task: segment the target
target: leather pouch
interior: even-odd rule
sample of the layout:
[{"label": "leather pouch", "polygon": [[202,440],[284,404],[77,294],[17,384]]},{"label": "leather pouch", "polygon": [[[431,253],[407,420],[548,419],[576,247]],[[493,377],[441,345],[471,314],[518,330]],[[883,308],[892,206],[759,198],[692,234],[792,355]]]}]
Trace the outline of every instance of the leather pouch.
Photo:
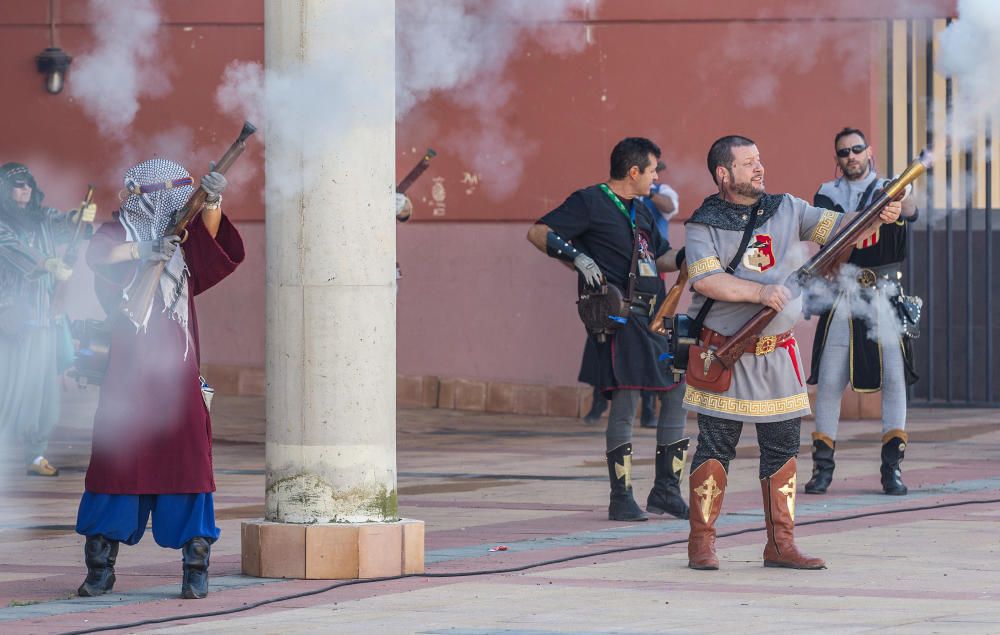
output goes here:
[{"label": "leather pouch", "polygon": [[700,390],[717,393],[723,393],[729,389],[732,381],[732,370],[724,367],[714,354],[714,350],[701,345],[691,345],[689,349],[688,368],[686,375],[687,384]]}]

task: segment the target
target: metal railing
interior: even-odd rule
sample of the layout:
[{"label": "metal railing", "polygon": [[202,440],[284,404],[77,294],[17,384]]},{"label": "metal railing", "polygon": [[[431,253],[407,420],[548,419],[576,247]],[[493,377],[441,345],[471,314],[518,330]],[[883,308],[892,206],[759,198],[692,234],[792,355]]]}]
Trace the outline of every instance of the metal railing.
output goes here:
[{"label": "metal railing", "polygon": [[[947,20],[887,21],[886,39],[885,165],[887,174],[897,174],[922,146],[936,147],[935,171],[925,181],[920,216],[909,231],[905,272],[908,293],[919,295],[924,301],[922,336],[913,342],[916,371],[921,379],[909,389],[912,406],[1000,406],[1000,392],[993,365],[997,356],[992,295],[997,291],[993,251],[999,238],[993,231],[992,193],[994,173],[992,123],[987,117],[979,123],[980,133],[971,146],[956,147],[952,140],[952,104],[959,85],[935,72],[935,36],[948,24]],[[900,140],[900,119],[897,108],[905,108],[905,141]]]}]

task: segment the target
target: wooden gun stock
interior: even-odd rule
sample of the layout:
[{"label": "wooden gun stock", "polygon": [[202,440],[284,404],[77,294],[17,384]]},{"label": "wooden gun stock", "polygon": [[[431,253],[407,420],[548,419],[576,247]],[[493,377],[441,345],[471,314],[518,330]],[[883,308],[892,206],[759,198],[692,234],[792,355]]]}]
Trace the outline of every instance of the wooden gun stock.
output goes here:
[{"label": "wooden gun stock", "polygon": [[687,283],[688,277],[688,269],[686,259],[682,264],[677,279],[673,285],[668,291],[664,300],[651,321],[649,325],[649,330],[654,333],[665,336],[668,335],[666,324],[666,319],[671,317],[676,313],[677,305]]},{"label": "wooden gun stock", "polygon": [[[163,261],[143,264],[129,289],[128,298],[123,302],[122,309],[133,324],[138,325],[145,321],[145,317],[151,309],[160,277],[167,263]],[[175,223],[167,229],[164,235],[173,235],[186,236],[186,228],[201,210],[207,197],[207,192],[199,186],[185,204],[175,215]],[[214,165],[213,171],[225,174],[246,148],[246,140],[257,130],[250,122],[244,122],[240,135],[237,139]]]},{"label": "wooden gun stock", "polygon": [[405,193],[409,188],[422,174],[428,168],[430,160],[436,156],[436,152],[432,149],[428,148],[423,157],[399,183],[396,190],[399,193]]},{"label": "wooden gun stock", "polygon": [[[887,185],[883,193],[836,235],[814,256],[787,279],[786,286],[798,291],[811,277],[832,275],[838,271],[857,242],[865,237],[878,221],[878,216],[889,203],[901,197],[906,187],[926,172],[932,166],[932,155],[926,149],[902,174]],[[741,356],[752,339],[760,335],[778,313],[773,309],[765,306],[733,335],[715,352],[715,356],[726,369],[731,368]]]},{"label": "wooden gun stock", "polygon": [[[80,206],[73,236],[65,251],[62,259],[66,266],[72,269],[78,256],[79,246],[84,223],[82,219],[85,209],[92,204],[95,191],[95,187],[89,183],[86,195]],[[68,281],[58,281],[55,286],[50,307],[50,315],[57,316],[63,312],[68,286]]]}]

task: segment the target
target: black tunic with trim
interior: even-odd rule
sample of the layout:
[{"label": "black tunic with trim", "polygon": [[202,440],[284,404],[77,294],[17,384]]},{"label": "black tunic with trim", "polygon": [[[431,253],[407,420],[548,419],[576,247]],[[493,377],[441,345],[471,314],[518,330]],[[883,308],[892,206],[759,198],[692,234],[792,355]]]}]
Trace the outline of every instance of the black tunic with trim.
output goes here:
[{"label": "black tunic with trim", "polygon": [[[572,242],[577,249],[594,259],[608,283],[616,286],[624,295],[627,291],[629,270],[632,258],[633,235],[629,219],[600,187],[595,185],[574,192],[560,206],[546,214],[538,221]],[[673,385],[672,373],[668,362],[659,360],[668,347],[667,338],[649,332],[650,316],[631,312],[625,325],[602,343],[590,336],[580,374],[580,380],[594,385],[604,392],[622,389],[665,391]],[[655,260],[670,249],[669,243],[659,234],[651,210],[636,199],[634,203],[636,229],[638,233],[637,292],[662,298],[664,285],[655,268]],[[578,290],[583,291],[585,284],[581,274],[578,278]],[[627,211],[633,201],[620,199]]]},{"label": "black tunic with trim", "polygon": [[[852,362],[849,376],[852,389],[857,392],[872,392],[881,390],[882,378],[881,343],[869,337],[869,329],[866,320],[855,319],[850,321],[850,330]],[[876,244],[863,248],[854,248],[847,262],[860,268],[874,268],[903,262],[906,257],[907,223],[916,220],[916,215],[879,228],[879,236]],[[876,179],[858,202],[857,209],[844,210],[844,201],[836,202],[833,195],[843,179],[823,184],[814,197],[813,205],[842,213],[864,209],[888,183],[889,179]],[[813,346],[810,375],[807,384],[818,384],[819,370],[832,310],[828,309],[820,313]],[[913,364],[912,344],[910,338],[902,337],[900,343],[902,347],[906,382],[913,385],[918,379]]]}]

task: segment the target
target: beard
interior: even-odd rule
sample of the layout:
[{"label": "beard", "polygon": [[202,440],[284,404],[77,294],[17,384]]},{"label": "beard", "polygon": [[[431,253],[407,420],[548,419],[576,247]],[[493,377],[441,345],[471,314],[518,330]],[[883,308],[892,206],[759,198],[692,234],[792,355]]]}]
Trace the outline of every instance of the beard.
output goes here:
[{"label": "beard", "polygon": [[858,162],[853,164],[849,164],[842,168],[845,176],[850,180],[856,180],[864,177],[867,171],[867,163]]},{"label": "beard", "polygon": [[755,186],[752,182],[745,182],[743,183],[735,183],[732,187],[732,191],[736,194],[750,198],[760,197],[765,192],[763,181],[759,188]]}]

